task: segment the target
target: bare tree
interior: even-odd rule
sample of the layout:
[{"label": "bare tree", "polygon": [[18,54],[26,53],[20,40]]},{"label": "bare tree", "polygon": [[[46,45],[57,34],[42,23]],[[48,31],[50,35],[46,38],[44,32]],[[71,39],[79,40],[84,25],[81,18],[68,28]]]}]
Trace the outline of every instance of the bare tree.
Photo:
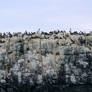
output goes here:
[{"label": "bare tree", "polygon": [[44,70],[42,57],[42,53],[41,48],[42,50],[41,43],[42,45],[41,38],[41,33],[40,35],[40,61],[42,64],[42,76],[44,71]]},{"label": "bare tree", "polygon": [[53,39],[54,41],[54,71],[56,71],[56,43],[55,39]]},{"label": "bare tree", "polygon": [[6,69],[8,73],[9,73],[11,66],[11,61],[9,57],[10,44],[10,37],[8,35],[8,43],[6,43],[7,45],[6,44],[6,49],[7,61]]}]

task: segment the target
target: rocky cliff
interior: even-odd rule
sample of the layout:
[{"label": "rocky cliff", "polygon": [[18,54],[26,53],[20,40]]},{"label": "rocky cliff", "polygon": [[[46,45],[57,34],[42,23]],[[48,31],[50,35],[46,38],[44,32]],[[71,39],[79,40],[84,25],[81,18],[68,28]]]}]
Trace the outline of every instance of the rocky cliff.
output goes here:
[{"label": "rocky cliff", "polygon": [[6,35],[2,37],[0,37],[0,89],[1,91],[0,92],[30,92],[30,90],[34,92],[40,92],[45,91],[43,92],[49,91],[50,92],[55,89],[60,89],[64,87],[64,86],[71,85],[92,84],[92,35],[90,34],[82,34],[72,33],[74,34],[63,32],[51,32],[49,33],[41,33],[23,34],[19,33],[11,35]]}]

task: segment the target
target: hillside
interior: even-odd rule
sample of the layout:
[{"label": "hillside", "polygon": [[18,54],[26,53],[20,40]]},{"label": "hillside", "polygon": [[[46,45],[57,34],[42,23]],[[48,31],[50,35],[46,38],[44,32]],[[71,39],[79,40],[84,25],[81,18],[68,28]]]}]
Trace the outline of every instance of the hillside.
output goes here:
[{"label": "hillside", "polygon": [[[66,85],[73,85],[88,84],[92,84],[92,37],[91,33],[89,34],[83,33],[79,33],[73,32],[75,33],[69,33],[61,31],[57,32],[53,32],[45,33],[47,32],[37,33],[26,33],[24,34],[20,33],[10,34],[10,33],[6,35],[0,35],[0,83],[1,87],[0,90],[7,90],[5,91],[7,92],[26,92],[27,89],[29,91],[32,90],[35,92],[34,90],[36,90],[40,92],[41,89],[45,87],[49,88],[51,91],[54,87],[60,86],[61,88]],[[2,91],[2,92],[6,92],[4,91]],[[8,91],[11,90],[13,91]]]}]

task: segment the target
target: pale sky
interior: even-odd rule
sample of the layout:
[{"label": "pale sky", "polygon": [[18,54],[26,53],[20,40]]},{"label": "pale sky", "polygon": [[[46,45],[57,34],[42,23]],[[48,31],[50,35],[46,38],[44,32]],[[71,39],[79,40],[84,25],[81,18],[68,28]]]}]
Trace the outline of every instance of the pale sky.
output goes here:
[{"label": "pale sky", "polygon": [[79,30],[87,32],[88,31],[92,31],[92,0],[0,0],[0,32],[8,32],[6,31],[15,32],[21,32],[26,30],[31,31],[37,31],[37,29],[41,28],[42,31],[51,31],[59,29],[62,30],[69,30],[71,28],[76,31],[76,30],[81,31]]}]

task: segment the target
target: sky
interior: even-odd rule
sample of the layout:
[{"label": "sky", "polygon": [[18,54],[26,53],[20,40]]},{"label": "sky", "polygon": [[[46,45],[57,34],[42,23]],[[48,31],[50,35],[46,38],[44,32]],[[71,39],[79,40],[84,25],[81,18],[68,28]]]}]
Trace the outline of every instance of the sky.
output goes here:
[{"label": "sky", "polygon": [[72,30],[73,31],[83,31],[85,32],[92,31],[92,0],[0,0],[0,32],[24,32],[26,30],[31,32],[35,31],[36,32],[40,27],[41,31],[47,31],[60,30],[64,30],[69,31],[70,27]]}]

